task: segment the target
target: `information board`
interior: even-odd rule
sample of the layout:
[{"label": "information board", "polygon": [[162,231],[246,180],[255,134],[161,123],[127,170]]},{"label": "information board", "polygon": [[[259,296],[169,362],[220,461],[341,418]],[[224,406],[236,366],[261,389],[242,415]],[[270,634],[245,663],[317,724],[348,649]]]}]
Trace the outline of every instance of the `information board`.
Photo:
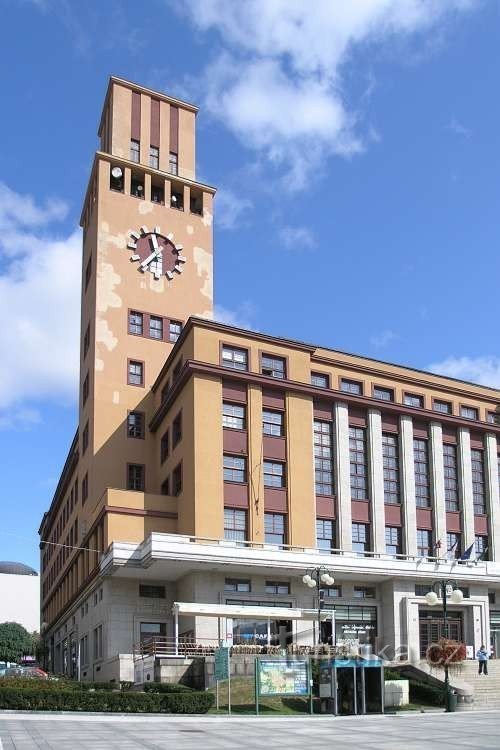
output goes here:
[{"label": "information board", "polygon": [[216,680],[225,680],[229,679],[229,647],[220,647],[215,650],[214,676]]},{"label": "information board", "polygon": [[270,660],[258,659],[258,692],[260,696],[285,695],[308,695],[310,691],[309,680],[308,660],[288,659],[276,659]]}]

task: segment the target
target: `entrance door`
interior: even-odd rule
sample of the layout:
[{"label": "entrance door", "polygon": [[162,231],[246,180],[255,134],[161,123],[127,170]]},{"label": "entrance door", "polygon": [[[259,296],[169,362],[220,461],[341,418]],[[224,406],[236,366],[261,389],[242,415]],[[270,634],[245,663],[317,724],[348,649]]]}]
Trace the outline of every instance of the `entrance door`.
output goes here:
[{"label": "entrance door", "polygon": [[463,630],[462,617],[461,613],[454,613],[453,617],[448,617],[445,630],[442,617],[436,617],[434,612],[432,613],[421,611],[419,615],[420,647],[420,652],[421,658],[425,657],[427,649],[431,644],[436,642],[445,637],[459,642],[463,642]]}]

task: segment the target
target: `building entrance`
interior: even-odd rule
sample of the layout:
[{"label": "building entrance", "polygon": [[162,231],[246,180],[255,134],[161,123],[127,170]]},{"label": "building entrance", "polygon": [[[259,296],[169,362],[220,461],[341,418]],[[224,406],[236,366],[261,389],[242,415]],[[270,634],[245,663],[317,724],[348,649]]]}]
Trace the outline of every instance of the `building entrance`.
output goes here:
[{"label": "building entrance", "polygon": [[453,615],[447,617],[446,630],[445,629],[442,617],[436,617],[436,613],[422,610],[419,613],[420,657],[425,657],[428,648],[431,644],[436,642],[445,637],[459,642],[463,642],[463,624],[462,613],[453,613]]},{"label": "building entrance", "polygon": [[490,611],[490,638],[491,654],[491,658],[500,658],[500,611]]}]

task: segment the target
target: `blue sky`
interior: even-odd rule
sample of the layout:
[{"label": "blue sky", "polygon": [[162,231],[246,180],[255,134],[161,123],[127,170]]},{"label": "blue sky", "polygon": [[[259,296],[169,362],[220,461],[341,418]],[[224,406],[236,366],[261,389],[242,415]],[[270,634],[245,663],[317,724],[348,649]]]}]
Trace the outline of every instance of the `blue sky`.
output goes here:
[{"label": "blue sky", "polygon": [[80,259],[79,211],[97,138],[96,132],[109,73],[194,100],[199,106],[197,152],[199,178],[220,188],[215,225],[215,287],[218,318],[281,335],[500,386],[498,335],[500,103],[497,95],[500,64],[500,6],[492,0],[358,0],[354,3],[210,0],[128,2],[119,0],[3,0],[0,63],[3,72],[0,167],[0,304],[3,363],[0,373],[0,439],[2,471],[0,557],[38,565],[37,530],[43,511],[47,509],[76,425]]}]

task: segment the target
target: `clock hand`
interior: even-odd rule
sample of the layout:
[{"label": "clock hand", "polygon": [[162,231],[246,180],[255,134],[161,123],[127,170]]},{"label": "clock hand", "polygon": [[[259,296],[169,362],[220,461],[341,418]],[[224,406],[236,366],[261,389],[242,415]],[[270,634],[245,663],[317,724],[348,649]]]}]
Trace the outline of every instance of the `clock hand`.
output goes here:
[{"label": "clock hand", "polygon": [[151,253],[149,257],[148,257],[142,262],[140,267],[144,269],[149,265],[149,263],[157,257],[161,250],[159,247],[158,249],[156,249]]}]

